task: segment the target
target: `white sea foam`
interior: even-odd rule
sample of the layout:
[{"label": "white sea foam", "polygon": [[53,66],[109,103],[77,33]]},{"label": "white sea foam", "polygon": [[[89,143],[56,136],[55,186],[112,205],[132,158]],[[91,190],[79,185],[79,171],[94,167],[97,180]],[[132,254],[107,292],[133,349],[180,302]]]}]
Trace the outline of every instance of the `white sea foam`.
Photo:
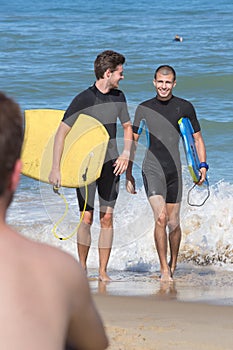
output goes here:
[{"label": "white sea foam", "polygon": [[[232,201],[233,191],[233,185],[225,182],[220,182],[210,187],[211,196],[202,207],[192,207],[187,204],[187,192],[191,184],[184,183],[184,194],[181,213],[181,223],[183,234],[179,258],[179,262],[190,262],[200,265],[206,265],[210,264],[221,265],[226,269],[231,268],[233,261],[233,205]],[[142,186],[136,195],[130,195],[124,188],[124,178],[122,178],[120,193],[115,210],[114,223],[114,242],[110,262],[110,268],[118,270],[127,270],[150,271],[158,268],[158,260],[153,241],[153,216]],[[22,233],[34,239],[46,242],[50,244],[59,246],[72,254],[76,255],[76,234],[68,240],[61,241],[54,237],[51,231],[54,225],[64,213],[65,207],[62,199],[53,193],[51,186],[44,184],[37,185],[32,179],[29,185],[27,179],[17,193],[8,214],[8,222],[19,229]],[[58,233],[65,237],[73,231],[79,222],[79,215],[75,190],[65,189],[64,194],[69,206],[68,215],[58,228]],[[96,209],[92,232],[92,247],[90,251],[88,263],[90,267],[96,268],[98,264],[98,246],[99,224],[98,213]],[[194,202],[199,200],[199,193],[194,189],[192,195]],[[98,202],[95,207],[98,209]],[[35,186],[30,190],[30,186]]]}]

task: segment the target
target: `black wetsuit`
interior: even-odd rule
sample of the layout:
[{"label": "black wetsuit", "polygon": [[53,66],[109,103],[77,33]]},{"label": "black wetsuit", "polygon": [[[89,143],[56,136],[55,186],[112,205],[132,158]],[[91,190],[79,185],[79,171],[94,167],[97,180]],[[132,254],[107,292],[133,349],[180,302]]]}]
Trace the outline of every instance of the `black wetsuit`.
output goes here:
[{"label": "black wetsuit", "polygon": [[136,110],[133,126],[133,133],[139,133],[140,128],[140,124],[144,119],[148,132],[148,149],[145,155],[142,172],[145,189],[148,197],[155,195],[162,195],[167,203],[177,203],[181,201],[182,195],[182,188],[181,165],[179,149],[180,131],[179,132],[178,120],[182,117],[188,117],[192,124],[195,133],[200,131],[200,126],[193,106],[190,102],[180,98],[173,96],[170,100],[162,102],[155,97],[140,104]]},{"label": "black wetsuit", "polygon": [[[95,118],[104,125],[109,134],[110,138],[105,159],[100,178],[88,186],[88,201],[86,210],[92,210],[94,207],[94,202],[96,187],[98,190],[100,205],[115,207],[114,206],[118,194],[119,180],[119,176],[115,176],[113,172],[113,165],[119,154],[118,152],[116,139],[117,127],[117,123],[118,117],[122,125],[130,120],[125,97],[122,91],[115,89],[111,90],[109,93],[103,94],[93,85],[75,97],[68,108],[64,115],[63,120],[67,125],[72,126],[80,114],[83,113]],[[83,187],[77,189],[77,193],[80,210],[82,211],[84,207],[85,197],[85,190]]]}]

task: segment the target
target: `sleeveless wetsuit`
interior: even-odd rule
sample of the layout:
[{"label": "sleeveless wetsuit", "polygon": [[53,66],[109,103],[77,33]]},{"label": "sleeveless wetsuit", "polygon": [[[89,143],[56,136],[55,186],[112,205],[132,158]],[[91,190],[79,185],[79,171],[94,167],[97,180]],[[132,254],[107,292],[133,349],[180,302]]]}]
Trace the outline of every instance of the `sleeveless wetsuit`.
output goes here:
[{"label": "sleeveless wetsuit", "polygon": [[195,133],[200,131],[200,126],[193,106],[190,102],[180,98],[173,96],[170,100],[162,102],[155,97],[140,104],[137,108],[135,113],[135,117],[133,125],[133,133],[140,133],[140,123],[145,122],[147,128],[148,142],[148,146],[143,163],[142,173],[145,190],[148,197],[155,195],[162,195],[167,203],[177,203],[181,201],[182,195],[182,186],[181,165],[179,149],[180,131],[179,132],[178,120],[182,117],[188,117],[192,124]]},{"label": "sleeveless wetsuit", "polygon": [[[116,139],[117,127],[117,123],[118,117],[122,125],[130,120],[125,97],[122,91],[115,89],[106,94],[102,93],[93,85],[75,97],[65,113],[62,121],[71,127],[81,113],[94,117],[104,125],[109,134],[110,138],[105,159],[100,178],[88,186],[88,201],[86,210],[93,210],[96,187],[98,190],[100,205],[101,205],[114,207],[118,194],[120,176],[114,176],[113,169],[114,171],[113,165],[115,161],[119,156]],[[83,210],[85,199],[85,189],[82,187],[77,189],[77,194],[80,210]]]}]

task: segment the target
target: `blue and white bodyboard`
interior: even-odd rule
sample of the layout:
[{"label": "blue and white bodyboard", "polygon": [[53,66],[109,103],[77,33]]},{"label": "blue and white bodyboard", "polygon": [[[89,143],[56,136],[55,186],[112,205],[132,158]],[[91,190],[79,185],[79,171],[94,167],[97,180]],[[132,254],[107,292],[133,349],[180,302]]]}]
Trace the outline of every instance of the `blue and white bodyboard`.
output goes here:
[{"label": "blue and white bodyboard", "polygon": [[[193,136],[194,131],[192,125],[188,117],[184,117],[180,119],[179,119],[178,123],[180,130],[183,142],[186,158],[189,171],[191,176],[193,180],[193,182],[197,183],[199,181],[200,177],[200,172],[199,167],[200,161],[197,152],[194,139]],[[206,179],[204,183],[207,183],[207,179]]]}]

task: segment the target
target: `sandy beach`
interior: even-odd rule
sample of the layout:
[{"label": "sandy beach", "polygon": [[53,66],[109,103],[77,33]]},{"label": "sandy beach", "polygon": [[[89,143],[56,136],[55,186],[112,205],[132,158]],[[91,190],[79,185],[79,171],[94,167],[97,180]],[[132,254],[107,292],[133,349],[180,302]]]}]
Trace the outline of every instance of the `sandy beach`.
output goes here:
[{"label": "sandy beach", "polygon": [[184,350],[233,350],[233,306],[213,305],[202,303],[181,302],[170,297],[146,296],[148,297],[104,295],[96,293],[94,296],[95,303],[103,319],[110,342],[109,350],[171,350],[175,349]]}]

